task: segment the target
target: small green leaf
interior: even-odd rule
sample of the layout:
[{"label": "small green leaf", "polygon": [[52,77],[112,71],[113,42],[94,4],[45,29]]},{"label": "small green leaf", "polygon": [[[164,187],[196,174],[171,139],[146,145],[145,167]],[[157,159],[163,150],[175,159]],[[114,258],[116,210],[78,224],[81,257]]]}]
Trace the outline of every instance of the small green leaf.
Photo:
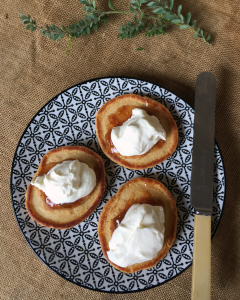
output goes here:
[{"label": "small green leaf", "polygon": [[93,0],[93,7],[96,8],[96,0]]},{"label": "small green leaf", "polygon": [[195,20],[191,23],[191,27],[194,28],[196,24],[196,20]]},{"label": "small green leaf", "polygon": [[210,43],[211,38],[209,34],[206,39],[208,43],[209,42]]},{"label": "small green leaf", "polygon": [[140,22],[140,21],[135,15],[134,19],[136,23]]},{"label": "small green leaf", "polygon": [[140,48],[139,46],[136,50],[141,51],[145,49],[141,47]]},{"label": "small green leaf", "polygon": [[184,18],[182,14],[180,14],[180,18],[183,23],[184,23]]},{"label": "small green leaf", "polygon": [[200,31],[202,38],[203,36],[203,30]]},{"label": "small green leaf", "polygon": [[66,29],[64,25],[62,25],[62,30],[66,31]]},{"label": "small green leaf", "polygon": [[171,21],[173,24],[177,24],[181,23],[181,20],[179,19],[175,19]]},{"label": "small green leaf", "polygon": [[135,7],[136,7],[137,11],[138,9],[138,4],[133,2],[131,2],[131,5]]},{"label": "small green leaf", "polygon": [[158,8],[152,11],[153,13],[158,14],[163,14],[167,12],[161,7],[159,8]]},{"label": "small green leaf", "polygon": [[32,26],[31,30],[32,32],[36,30],[36,26]]},{"label": "small green leaf", "polygon": [[129,6],[129,10],[132,12],[135,12],[135,9],[131,6]]},{"label": "small green leaf", "polygon": [[161,7],[161,4],[159,4],[161,3],[151,2],[146,5],[149,6],[151,8]]},{"label": "small green leaf", "polygon": [[95,18],[93,14],[89,13],[89,15],[88,13],[89,17],[93,19],[94,21]]},{"label": "small green leaf", "polygon": [[[165,20],[171,20],[175,18],[176,16],[175,15],[167,14],[162,18]],[[162,22],[162,19],[161,20]]]},{"label": "small green leaf", "polygon": [[54,39],[54,33],[51,33],[50,36],[50,40],[51,38],[54,42],[55,37]]},{"label": "small green leaf", "polygon": [[89,22],[91,21],[91,18],[87,15],[85,15],[85,19]]},{"label": "small green leaf", "polygon": [[108,21],[108,17],[104,17],[103,20],[105,25],[107,25]]},{"label": "small green leaf", "polygon": [[169,5],[170,10],[172,11],[173,8],[174,0],[170,0]]},{"label": "small green leaf", "polygon": [[25,19],[24,21],[23,19],[23,24],[29,24],[30,22],[29,21]]},{"label": "small green leaf", "polygon": [[90,34],[90,27],[86,27],[86,30],[87,34]]},{"label": "small green leaf", "polygon": [[81,4],[88,5],[90,4],[85,0],[78,0]]},{"label": "small green leaf", "polygon": [[195,33],[193,37],[194,38],[198,38],[199,37],[198,33]]},{"label": "small green leaf", "polygon": [[191,19],[191,13],[190,11],[187,15],[186,20],[186,21],[188,25]]},{"label": "small green leaf", "polygon": [[178,15],[180,15],[182,9],[182,5],[179,5],[177,11]]},{"label": "small green leaf", "polygon": [[60,41],[62,37],[60,36],[62,35],[59,35],[56,40],[59,41]]},{"label": "small green leaf", "polygon": [[180,29],[183,29],[188,28],[188,25],[182,25],[181,24]]},{"label": "small green leaf", "polygon": [[32,24],[28,24],[26,27],[26,30],[30,29],[32,26]]},{"label": "small green leaf", "polygon": [[128,37],[128,33],[126,32],[122,34],[122,39],[124,39]]},{"label": "small green leaf", "polygon": [[92,12],[94,12],[94,8],[88,6],[84,6],[86,7],[83,7],[83,11]]},{"label": "small green leaf", "polygon": [[110,9],[114,11],[115,10],[112,2],[110,1],[112,0],[109,0],[108,4]]},{"label": "small green leaf", "polygon": [[138,28],[134,28],[133,33],[134,36],[137,36],[138,34]]}]

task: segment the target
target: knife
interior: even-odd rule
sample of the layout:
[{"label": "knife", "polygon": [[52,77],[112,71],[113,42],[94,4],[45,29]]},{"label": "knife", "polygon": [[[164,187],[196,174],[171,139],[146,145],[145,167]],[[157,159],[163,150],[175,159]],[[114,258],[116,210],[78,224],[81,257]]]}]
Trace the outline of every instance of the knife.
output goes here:
[{"label": "knife", "polygon": [[194,126],[193,145],[192,162],[191,185],[191,204],[195,207],[194,230],[193,257],[192,282],[192,300],[209,300],[211,297],[211,220],[213,196],[213,178],[214,156],[214,142],[215,120],[216,85],[216,80],[213,74],[208,72],[203,72],[198,75],[196,83],[195,94],[195,109]]}]

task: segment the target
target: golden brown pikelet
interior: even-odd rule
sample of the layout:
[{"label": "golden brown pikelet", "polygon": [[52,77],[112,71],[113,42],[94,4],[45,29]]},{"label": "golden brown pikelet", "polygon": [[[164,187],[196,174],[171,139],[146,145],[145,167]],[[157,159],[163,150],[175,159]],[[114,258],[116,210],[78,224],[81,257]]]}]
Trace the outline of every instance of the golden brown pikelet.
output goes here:
[{"label": "golden brown pikelet", "polygon": [[[129,94],[127,95],[123,95],[110,100],[100,108],[96,116],[96,132],[98,140],[103,151],[110,159],[122,166],[132,169],[143,169],[155,166],[170,157],[176,148],[178,140],[178,130],[175,122],[171,114],[166,107],[156,101],[149,98],[133,94]],[[145,154],[141,155],[127,156],[122,156],[114,146],[111,140],[111,132],[114,127],[122,125],[125,122],[132,116],[132,110],[135,108],[140,108],[145,110],[150,115],[156,116],[166,132],[166,141],[160,140]]]},{"label": "golden brown pikelet", "polygon": [[[118,192],[106,203],[101,213],[98,224],[98,234],[103,253],[107,260],[117,269],[126,273],[133,273],[144,269],[148,269],[155,266],[159,261],[165,257],[174,242],[176,234],[177,218],[177,210],[175,201],[171,194],[165,186],[157,180],[148,178],[136,178],[129,181],[119,188]],[[141,263],[134,264],[127,267],[121,267],[111,262],[108,257],[107,252],[109,250],[109,242],[115,229],[117,228],[117,221],[121,222],[129,208],[136,203],[142,204],[146,203],[155,206],[163,206],[165,217],[165,225],[164,242],[163,247],[156,256],[151,260]]]},{"label": "golden brown pikelet", "polygon": [[33,178],[34,179],[38,176],[44,175],[55,165],[67,160],[78,160],[85,163],[96,172],[96,186],[90,194],[72,203],[57,205],[54,204],[47,198],[45,193],[38,188],[30,184],[28,187],[25,195],[26,199],[26,208],[30,216],[38,223],[44,226],[61,229],[70,228],[83,221],[89,216],[91,215],[98,205],[103,195],[105,188],[105,174],[103,162],[99,155],[87,148],[78,146],[67,146],[54,149],[45,154],[40,163],[37,171]]}]

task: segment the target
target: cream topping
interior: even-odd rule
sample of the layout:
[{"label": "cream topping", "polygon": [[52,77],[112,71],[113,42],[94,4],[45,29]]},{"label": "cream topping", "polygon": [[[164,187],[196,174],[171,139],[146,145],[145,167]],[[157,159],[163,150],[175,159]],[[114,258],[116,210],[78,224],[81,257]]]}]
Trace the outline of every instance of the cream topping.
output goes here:
[{"label": "cream topping", "polygon": [[160,206],[153,206],[149,204],[135,204],[130,207],[122,221],[113,233],[111,240],[109,242],[110,251],[107,252],[108,258],[115,264],[121,267],[125,267],[137,263],[141,263],[153,259],[163,247],[165,227],[164,226],[165,218],[163,208]]},{"label": "cream topping", "polygon": [[86,164],[77,160],[69,160],[58,164],[51,169],[48,173],[42,176],[38,176],[35,180],[32,180],[31,184],[37,187],[45,193],[50,199],[53,203],[58,204],[70,203],[75,201],[90,194],[96,185],[96,175],[93,169],[92,169]]},{"label": "cream topping", "polygon": [[132,110],[132,116],[125,122],[120,126],[114,127],[111,132],[111,139],[114,145],[118,151],[121,155],[126,156],[141,155],[146,153],[161,139],[166,141],[166,133],[159,121],[157,117],[148,115],[146,111],[142,109],[136,108]]}]

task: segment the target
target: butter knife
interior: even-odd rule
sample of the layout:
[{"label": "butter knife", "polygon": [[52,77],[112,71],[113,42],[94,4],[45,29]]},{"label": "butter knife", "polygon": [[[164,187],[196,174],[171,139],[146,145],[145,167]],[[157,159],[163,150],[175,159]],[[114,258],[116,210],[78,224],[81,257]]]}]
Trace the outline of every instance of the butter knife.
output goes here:
[{"label": "butter knife", "polygon": [[216,80],[213,74],[208,72],[203,72],[198,75],[196,83],[195,94],[195,108],[194,127],[193,144],[192,163],[191,186],[191,204],[195,207],[194,230],[193,258],[192,279],[192,300],[207,300],[211,299],[211,220],[213,196],[213,179],[214,157],[214,142],[215,120],[216,85]]}]

